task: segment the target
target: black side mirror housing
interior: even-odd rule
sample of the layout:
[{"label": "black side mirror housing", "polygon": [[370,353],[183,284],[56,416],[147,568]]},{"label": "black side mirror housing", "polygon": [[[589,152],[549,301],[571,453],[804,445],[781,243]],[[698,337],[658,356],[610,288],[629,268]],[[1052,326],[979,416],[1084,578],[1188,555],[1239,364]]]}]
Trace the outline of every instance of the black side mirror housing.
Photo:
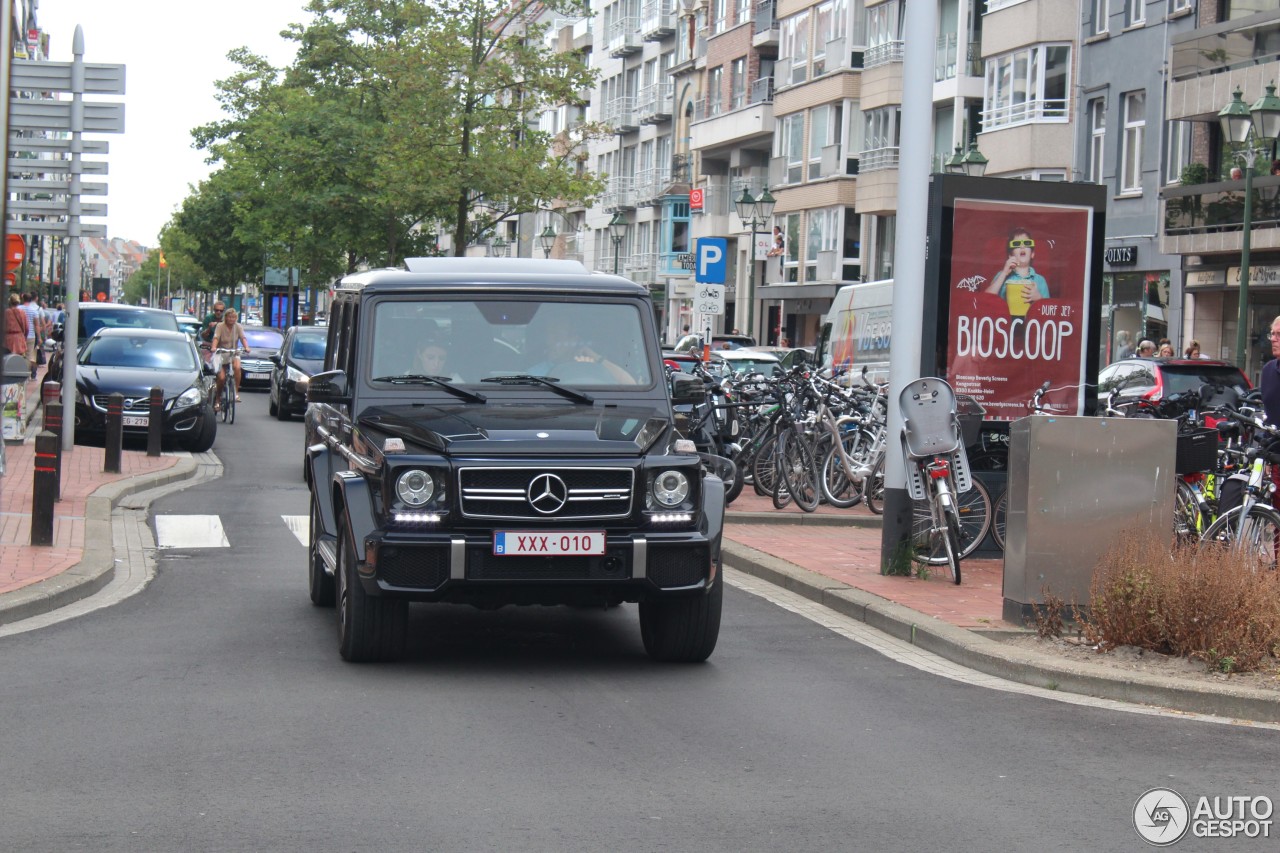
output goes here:
[{"label": "black side mirror housing", "polygon": [[684,373],[677,372],[672,374],[670,385],[671,389],[671,400],[674,405],[700,404],[705,399],[706,389],[703,380],[699,377]]},{"label": "black side mirror housing", "polygon": [[307,403],[318,403],[337,404],[350,402],[350,392],[348,378],[343,370],[333,370],[315,374],[310,380],[307,386]]}]

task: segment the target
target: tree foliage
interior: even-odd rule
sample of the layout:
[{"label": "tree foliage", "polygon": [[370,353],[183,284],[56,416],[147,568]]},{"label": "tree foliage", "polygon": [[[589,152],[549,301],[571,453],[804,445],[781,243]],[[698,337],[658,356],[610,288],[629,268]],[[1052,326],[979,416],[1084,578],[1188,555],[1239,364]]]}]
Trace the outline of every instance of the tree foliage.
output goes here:
[{"label": "tree foliage", "polygon": [[529,123],[546,108],[581,103],[595,73],[576,55],[553,52],[544,42],[547,26],[533,22],[537,14],[582,14],[581,5],[560,0],[503,5],[487,0],[309,0],[310,22],[293,25],[283,34],[299,45],[294,63],[281,70],[244,48],[231,52],[238,71],[216,85],[225,118],[192,131],[197,144],[220,169],[183,204],[174,222],[190,255],[214,283],[252,277],[247,261],[300,269],[312,283],[362,266],[396,265],[406,256],[436,253],[437,230],[447,230],[458,253],[502,219],[559,203],[588,203],[601,182],[585,170],[579,142],[602,129],[586,123],[555,140]]}]

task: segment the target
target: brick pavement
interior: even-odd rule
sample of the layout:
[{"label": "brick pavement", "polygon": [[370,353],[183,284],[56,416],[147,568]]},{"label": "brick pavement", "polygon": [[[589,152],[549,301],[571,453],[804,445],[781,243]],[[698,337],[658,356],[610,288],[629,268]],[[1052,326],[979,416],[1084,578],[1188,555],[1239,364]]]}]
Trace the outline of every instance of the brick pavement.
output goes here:
[{"label": "brick pavement", "polygon": [[[78,446],[62,454],[61,500],[54,507],[54,544],[50,546],[30,546],[34,449],[33,430],[28,429],[28,439],[21,444],[6,443],[6,473],[0,480],[0,596],[61,574],[79,563],[84,553],[86,506],[89,497],[103,485],[170,468],[179,461],[175,456],[148,457],[144,450],[125,449],[122,454],[120,475],[103,473],[105,448]],[[36,382],[28,382],[27,390],[29,404],[38,401],[39,388]],[[34,413],[33,426],[38,426],[41,413],[34,405],[28,409]]]},{"label": "brick pavement", "polygon": [[729,540],[788,561],[803,568],[873,594],[959,627],[975,629],[1014,627],[1002,621],[1003,600],[1002,585],[1003,560],[966,558],[962,563],[962,585],[956,586],[945,577],[945,567],[940,567],[927,579],[884,575],[880,573],[881,528],[870,511],[861,506],[843,510],[820,505],[816,515],[843,515],[868,525],[828,526],[762,523],[756,518],[746,518],[761,513],[805,515],[795,505],[776,511],[769,499],[756,496],[749,487],[732,505],[725,535]]}]

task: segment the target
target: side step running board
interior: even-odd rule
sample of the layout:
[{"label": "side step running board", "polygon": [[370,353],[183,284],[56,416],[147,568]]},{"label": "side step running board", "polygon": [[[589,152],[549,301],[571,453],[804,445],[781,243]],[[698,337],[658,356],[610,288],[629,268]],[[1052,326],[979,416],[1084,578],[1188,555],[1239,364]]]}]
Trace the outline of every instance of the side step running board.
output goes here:
[{"label": "side step running board", "polygon": [[334,575],[336,571],[337,561],[336,542],[336,538],[328,535],[322,535],[316,543],[317,550],[324,564],[325,572],[330,575]]}]

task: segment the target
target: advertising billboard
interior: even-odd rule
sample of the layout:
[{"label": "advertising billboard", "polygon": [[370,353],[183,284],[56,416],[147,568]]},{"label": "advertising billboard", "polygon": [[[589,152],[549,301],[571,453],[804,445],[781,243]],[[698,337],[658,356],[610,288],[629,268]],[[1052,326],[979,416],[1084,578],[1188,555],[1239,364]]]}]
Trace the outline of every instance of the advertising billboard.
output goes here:
[{"label": "advertising billboard", "polygon": [[1091,411],[1096,397],[1097,337],[1099,333],[1102,244],[1105,190],[1097,185],[936,176],[934,231],[930,243],[939,247],[936,266],[938,351],[921,364],[938,363],[957,392],[975,397],[986,410],[987,421],[1010,421],[1030,414],[1029,402],[1046,382],[1050,389],[1041,402],[1050,414],[1079,415]]}]

